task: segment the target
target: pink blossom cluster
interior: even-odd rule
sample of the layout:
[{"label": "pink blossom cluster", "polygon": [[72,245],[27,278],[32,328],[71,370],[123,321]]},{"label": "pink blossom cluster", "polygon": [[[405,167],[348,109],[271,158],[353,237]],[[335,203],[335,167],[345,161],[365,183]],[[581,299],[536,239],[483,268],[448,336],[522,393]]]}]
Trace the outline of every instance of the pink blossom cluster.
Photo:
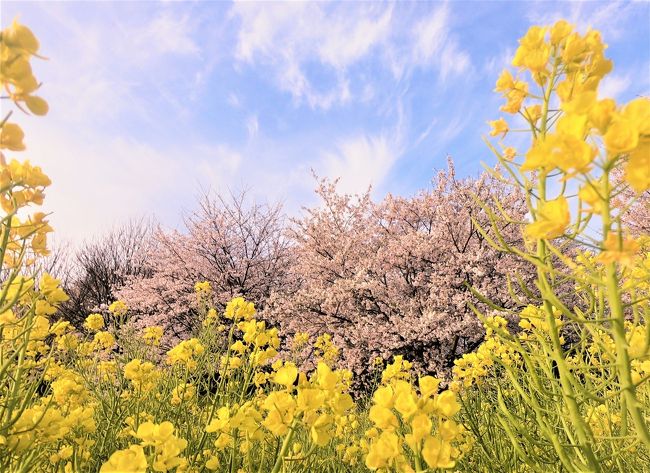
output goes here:
[{"label": "pink blossom cluster", "polygon": [[[489,229],[490,222],[482,201],[494,210],[494,199],[498,200],[513,220],[523,221],[526,212],[523,195],[487,174],[475,179],[456,179],[451,161],[449,171],[437,174],[432,189],[407,198],[389,195],[377,204],[371,200],[369,193],[353,196],[337,193],[334,183],[322,180],[317,190],[323,205],[309,210],[289,228],[293,242],[291,271],[300,284],[291,292],[275,290],[264,315],[279,324],[285,334],[307,331],[312,334],[331,333],[342,354],[342,364],[361,376],[371,373],[373,359],[378,356],[386,360],[396,354],[402,354],[424,372],[443,374],[458,354],[471,350],[482,340],[483,332],[480,322],[470,307],[470,303],[481,305],[471,291],[470,286],[502,307],[513,308],[513,301],[508,292],[508,277],[518,274],[529,281],[533,271],[517,258],[492,249],[476,225]],[[503,221],[498,223],[502,235],[515,245],[522,244],[521,227],[514,223]]]},{"label": "pink blossom cluster", "polygon": [[230,299],[241,296],[262,306],[274,290],[282,286],[290,259],[289,242],[284,236],[284,219],[280,207],[249,203],[244,193],[227,197],[204,195],[197,210],[185,219],[185,232],[159,230],[154,233],[147,257],[147,270],[145,276],[131,278],[126,285],[117,291],[117,296],[126,302],[134,319],[136,327],[162,325],[168,337],[183,338],[200,322],[194,285],[201,280],[211,282],[213,302],[218,310],[222,310]]},{"label": "pink blossom cluster", "polygon": [[384,360],[401,353],[423,371],[442,375],[451,365],[455,357],[476,347],[484,337],[481,324],[469,305],[475,304],[484,309],[470,287],[504,308],[516,308],[508,292],[508,278],[517,275],[528,281],[533,275],[531,269],[514,256],[492,249],[486,238],[492,234],[488,210],[495,210],[497,199],[513,221],[499,220],[500,234],[515,245],[523,245],[520,222],[526,213],[523,195],[487,173],[477,178],[457,179],[451,161],[449,170],[436,175],[431,189],[410,197],[389,196],[375,203],[368,192],[360,195],[340,194],[334,181],[320,180],[316,191],[323,203],[317,207],[304,210],[302,216],[286,223],[279,206],[248,205],[244,195],[227,199],[204,196],[198,210],[186,219],[186,232],[157,230],[147,258],[147,269],[117,292],[135,316],[136,326],[163,325],[168,336],[183,337],[199,322],[194,284],[198,281],[209,281],[213,289],[213,301],[219,309],[236,295],[255,302],[261,317],[279,326],[286,339],[299,332],[307,332],[314,338],[328,332],[341,351],[340,364],[353,370],[361,380],[372,371],[372,363],[378,356]]}]

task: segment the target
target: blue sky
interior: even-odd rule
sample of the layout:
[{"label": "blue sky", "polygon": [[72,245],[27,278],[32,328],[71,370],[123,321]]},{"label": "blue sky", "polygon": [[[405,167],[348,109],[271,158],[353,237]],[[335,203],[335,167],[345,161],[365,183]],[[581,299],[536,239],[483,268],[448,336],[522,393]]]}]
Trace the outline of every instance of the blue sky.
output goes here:
[{"label": "blue sky", "polygon": [[35,61],[35,73],[44,83],[41,94],[50,101],[51,113],[45,118],[20,117],[27,135],[28,158],[41,165],[54,180],[46,202],[59,238],[79,242],[129,218],[152,214],[169,227],[179,226],[182,211],[192,210],[199,189],[250,188],[257,198],[284,201],[289,214],[316,202],[311,169],[321,177],[341,177],[340,190],[361,193],[371,183],[375,199],[389,192],[406,195],[428,186],[436,168],[445,168],[448,154],[455,159],[458,175],[476,175],[482,163],[494,161],[481,138],[490,130],[485,121],[499,117],[500,98],[491,91],[500,70],[509,63],[519,39],[532,24],[546,24],[565,17],[584,32],[590,26],[601,30],[616,68],[601,86],[601,94],[622,101],[650,93],[650,2],[454,2],[380,3],[66,2],[2,2],[1,11],[3,28],[17,15],[37,33],[48,61]]}]

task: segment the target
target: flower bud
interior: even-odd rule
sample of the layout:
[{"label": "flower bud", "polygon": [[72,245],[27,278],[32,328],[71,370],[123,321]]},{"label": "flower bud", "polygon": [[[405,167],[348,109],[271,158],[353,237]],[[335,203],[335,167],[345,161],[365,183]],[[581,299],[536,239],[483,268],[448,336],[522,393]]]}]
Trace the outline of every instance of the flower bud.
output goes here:
[{"label": "flower bud", "polygon": [[8,149],[12,151],[21,151],[25,149],[25,146],[23,142],[24,134],[21,128],[17,124],[11,123],[5,123],[2,127],[0,134],[0,149]]},{"label": "flower bud", "polygon": [[49,110],[48,104],[45,100],[40,97],[36,96],[26,96],[24,101],[29,110],[36,115],[42,116],[47,114]]},{"label": "flower bud", "polygon": [[20,48],[31,54],[33,54],[37,52],[39,48],[39,43],[32,31],[27,27],[18,23],[17,19],[14,19],[11,25],[2,32],[2,39],[9,47]]}]

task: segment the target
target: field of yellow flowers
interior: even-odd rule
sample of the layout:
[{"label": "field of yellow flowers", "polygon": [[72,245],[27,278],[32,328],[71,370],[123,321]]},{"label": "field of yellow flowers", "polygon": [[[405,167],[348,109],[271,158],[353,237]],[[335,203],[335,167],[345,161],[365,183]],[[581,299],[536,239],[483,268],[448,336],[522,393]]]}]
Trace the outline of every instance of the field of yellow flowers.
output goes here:
[{"label": "field of yellow flowers", "polygon": [[[326,334],[315,340],[300,332],[290,341],[258,319],[252,302],[236,297],[221,314],[214,309],[210,283],[197,281],[194,293],[203,318],[200,330],[174,347],[162,347],[163,328],[154,326],[138,331],[128,323],[128,306],[116,300],[107,314],[89,314],[82,328],[57,318],[57,306],[68,298],[57,280],[39,270],[39,261],[47,252],[48,216],[32,209],[42,204],[49,179],[39,167],[4,155],[25,150],[23,132],[8,112],[1,122],[0,202],[3,210],[0,232],[0,466],[2,472],[286,472],[429,472],[445,470],[469,472],[650,472],[650,242],[647,235],[631,235],[625,223],[625,214],[650,187],[650,100],[640,97],[624,105],[598,95],[599,82],[613,67],[597,30],[582,35],[564,20],[547,27],[532,27],[520,41],[510,70],[504,70],[495,85],[505,102],[501,110],[512,118],[492,121],[494,142],[488,144],[501,164],[492,174],[526,191],[531,220],[522,222],[485,204],[494,232],[483,231],[493,246],[530,262],[537,271],[535,286],[521,288],[540,303],[513,312],[493,304],[490,313],[475,312],[486,328],[485,342],[476,351],[456,360],[451,380],[414,372],[406,354],[376,365],[376,382],[363,393],[351,392],[352,372],[337,368],[338,349]],[[29,62],[38,56],[39,42],[29,28],[15,21],[0,33],[1,80],[7,99],[23,112],[44,116],[48,110]],[[514,247],[498,233],[498,221],[521,226],[527,247]],[[512,129],[530,134],[530,148],[519,151],[503,142]],[[312,343],[316,354],[312,369],[300,369],[299,350]],[[277,354],[282,342],[291,347],[283,356]]]}]

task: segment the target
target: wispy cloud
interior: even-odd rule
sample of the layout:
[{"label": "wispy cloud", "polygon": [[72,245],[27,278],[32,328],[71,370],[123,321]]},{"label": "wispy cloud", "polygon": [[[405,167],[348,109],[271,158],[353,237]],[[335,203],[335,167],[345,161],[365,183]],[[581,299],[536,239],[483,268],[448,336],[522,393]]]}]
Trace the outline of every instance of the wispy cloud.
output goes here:
[{"label": "wispy cloud", "polygon": [[492,92],[498,72],[509,63],[517,40],[531,22],[547,23],[564,16],[584,30],[590,25],[601,29],[616,65],[614,73],[603,81],[601,93],[624,101],[650,90],[650,51],[642,46],[650,43],[648,2],[526,2],[474,2],[471,8],[455,2],[434,3],[308,2],[265,3],[173,2],[3,2],[2,17],[9,20],[18,12],[39,37],[49,61],[34,61],[35,74],[45,83],[40,94],[50,102],[51,112],[45,119],[19,119],[26,128],[27,157],[42,166],[53,180],[46,204],[58,233],[78,241],[128,217],[152,212],[171,225],[179,222],[179,209],[193,207],[197,187],[228,188],[249,187],[259,199],[282,200],[295,211],[313,198],[310,168],[322,176],[341,177],[341,189],[350,192],[364,191],[372,183],[377,198],[384,192],[408,193],[428,183],[432,168],[445,166],[444,156],[454,155],[458,171],[475,174],[488,156],[480,137],[488,131],[487,121],[498,116],[499,99]]},{"label": "wispy cloud", "polygon": [[[28,140],[29,157],[44,168],[53,182],[47,193],[47,210],[55,210],[51,218],[60,239],[78,242],[129,218],[155,214],[165,223],[173,224],[187,199],[186,194],[201,186],[224,187],[237,175],[241,159],[239,153],[227,147],[206,144],[180,145],[174,148],[157,146],[121,136],[109,137],[85,130],[83,136],[69,130],[49,126],[43,121],[31,121],[24,127],[29,136],[38,136],[38,140]],[[193,156],[189,162],[187,156]]]},{"label": "wispy cloud", "polygon": [[354,194],[364,192],[369,186],[378,187],[388,175],[400,152],[395,143],[390,137],[385,134],[377,135],[360,135],[341,140],[333,150],[324,152],[321,165],[317,171],[324,172],[326,176],[340,179],[338,189],[343,192]]},{"label": "wispy cloud", "polygon": [[564,19],[574,24],[584,32],[588,28],[598,29],[609,40],[618,39],[625,31],[624,23],[637,9],[633,2],[618,0],[606,2],[602,1],[588,2],[562,2],[550,5],[546,2],[540,2],[532,3],[527,17],[532,24],[551,24],[560,19]]},{"label": "wispy cloud", "polygon": [[470,66],[470,55],[460,47],[455,37],[451,34],[450,21],[450,7],[446,3],[439,6],[432,14],[418,22],[413,29],[413,44],[412,53],[409,59],[412,65],[423,67],[434,66],[438,68],[440,76],[443,81],[452,76],[466,72]]},{"label": "wispy cloud", "polygon": [[605,77],[602,81],[599,88],[599,95],[603,98],[609,98],[620,99],[621,95],[629,89],[632,83],[632,77],[628,74],[623,75],[613,74]]},{"label": "wispy cloud", "polygon": [[[327,8],[324,4],[291,2],[262,5],[246,2],[237,2],[230,13],[241,22],[238,38],[236,53],[238,59],[250,64],[257,62],[272,68],[277,87],[290,93],[298,103],[304,102],[313,108],[328,109],[336,104],[347,103],[350,99],[347,74],[348,68],[365,57],[378,45],[385,41],[389,35],[392,7],[380,8],[367,4],[347,5],[341,8]],[[325,89],[317,87],[307,72],[310,63],[315,60],[330,68],[334,77],[333,84]]]},{"label": "wispy cloud", "polygon": [[[327,109],[356,100],[366,100],[373,86],[362,80],[351,85],[354,66],[372,58],[380,67],[391,71],[398,79],[416,68],[438,68],[442,80],[466,72],[470,66],[470,59],[451,32],[449,8],[446,4],[440,6],[429,16],[420,21],[415,18],[405,24],[394,20],[394,6],[379,4],[340,4],[336,7],[315,3],[287,3],[268,5],[262,8],[257,3],[236,3],[231,12],[241,23],[238,38],[236,58],[251,65],[259,64],[270,68],[280,89],[290,93],[297,103],[304,103],[313,108]],[[315,78],[309,72],[314,62],[324,66],[331,77],[326,88],[316,86],[317,79],[323,79],[323,73]]]},{"label": "wispy cloud", "polygon": [[258,118],[256,114],[252,114],[254,115],[249,116],[246,121],[246,126],[248,133],[248,138],[251,139],[255,137],[258,134],[259,130],[259,125]]}]

